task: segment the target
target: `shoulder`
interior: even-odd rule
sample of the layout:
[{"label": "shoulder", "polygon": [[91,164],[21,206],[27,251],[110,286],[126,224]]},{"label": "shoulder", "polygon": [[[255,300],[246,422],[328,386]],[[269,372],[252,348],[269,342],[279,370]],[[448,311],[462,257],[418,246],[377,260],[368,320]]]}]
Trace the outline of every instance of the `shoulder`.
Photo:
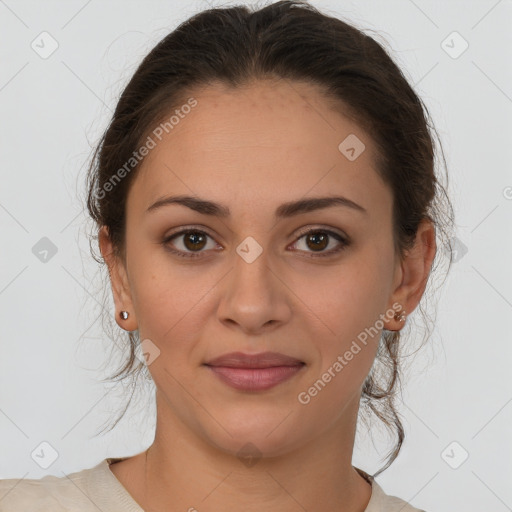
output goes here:
[{"label": "shoulder", "polygon": [[375,497],[375,508],[368,508],[365,512],[386,512],[425,512],[425,511],[414,507],[409,503],[398,497],[386,494],[380,486],[375,481],[372,487],[372,492]]},{"label": "shoulder", "polygon": [[98,510],[90,495],[89,488],[91,476],[98,473],[106,461],[102,461],[97,466],[60,477],[52,475],[48,475],[40,479],[13,478],[0,480],[0,512],[46,512],[50,510],[54,512],[67,512],[72,510],[78,512],[86,512]]},{"label": "shoulder", "polygon": [[372,476],[357,468],[355,469],[372,485],[372,494],[369,502],[364,512],[426,512],[426,511],[413,507],[411,504],[400,498],[395,496],[386,494],[383,489]]}]

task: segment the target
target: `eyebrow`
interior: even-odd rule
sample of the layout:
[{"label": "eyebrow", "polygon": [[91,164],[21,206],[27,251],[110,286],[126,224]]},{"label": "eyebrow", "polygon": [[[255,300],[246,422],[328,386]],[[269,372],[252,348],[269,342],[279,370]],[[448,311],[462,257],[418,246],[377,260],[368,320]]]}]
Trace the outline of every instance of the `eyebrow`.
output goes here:
[{"label": "eyebrow", "polygon": [[[284,203],[277,208],[274,214],[275,218],[286,218],[305,213],[334,206],[343,206],[367,214],[367,210],[362,206],[343,196],[330,196],[322,197],[310,198]],[[183,195],[177,196],[169,196],[161,198],[147,208],[147,212],[151,212],[171,204],[177,204],[185,206],[201,214],[223,218],[230,217],[231,213],[228,207],[215,202],[193,196]]]}]

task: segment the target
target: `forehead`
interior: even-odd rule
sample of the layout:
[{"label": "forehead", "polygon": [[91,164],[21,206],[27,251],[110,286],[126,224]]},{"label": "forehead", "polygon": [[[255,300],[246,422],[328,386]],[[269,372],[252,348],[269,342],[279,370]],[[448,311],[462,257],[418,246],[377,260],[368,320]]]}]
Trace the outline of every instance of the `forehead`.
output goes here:
[{"label": "forehead", "polygon": [[[194,107],[181,110],[179,106],[165,118],[169,119],[178,110],[172,126],[168,125],[167,130],[160,129],[160,139],[154,136],[155,146],[144,159],[129,193],[128,209],[143,211],[155,200],[165,194],[185,193],[205,197],[225,203],[238,199],[242,203],[255,206],[274,205],[308,195],[318,195],[336,191],[361,204],[370,202],[364,197],[381,196],[381,200],[391,200],[391,196],[375,170],[375,151],[373,141],[354,121],[333,109],[318,87],[312,84],[282,80],[268,80],[234,88],[219,83],[191,91],[190,97],[196,102]],[[347,145],[356,147],[356,158],[348,159],[346,153]]]}]

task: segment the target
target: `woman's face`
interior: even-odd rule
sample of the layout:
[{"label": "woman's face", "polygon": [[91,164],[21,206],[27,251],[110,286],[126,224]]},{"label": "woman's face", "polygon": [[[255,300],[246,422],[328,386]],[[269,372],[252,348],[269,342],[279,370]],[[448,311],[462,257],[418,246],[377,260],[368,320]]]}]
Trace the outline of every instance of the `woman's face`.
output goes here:
[{"label": "woman's face", "polygon": [[[114,286],[124,283],[126,295],[116,295],[117,308],[130,311],[130,320],[118,322],[127,330],[138,329],[158,393],[159,407],[165,406],[169,423],[183,426],[210,444],[234,454],[249,441],[266,455],[284,453],[329,432],[340,436],[354,422],[363,383],[373,363],[383,323],[399,328],[392,318],[399,295],[402,270],[393,248],[392,225],[392,193],[375,171],[374,144],[360,127],[334,111],[311,84],[280,82],[258,82],[237,90],[212,85],[194,94],[195,107],[181,109],[173,128],[152,132],[155,145],[149,152],[132,185],[127,201],[126,262]],[[268,351],[280,353],[303,362],[283,381],[265,389],[239,389],[225,382],[205,363],[230,352],[256,354]],[[171,196],[187,196],[219,206],[204,208],[202,213],[177,202],[151,206]],[[337,196],[345,198],[347,202],[333,202],[321,208],[294,208],[293,203]],[[185,229],[195,232],[170,237]]]}]

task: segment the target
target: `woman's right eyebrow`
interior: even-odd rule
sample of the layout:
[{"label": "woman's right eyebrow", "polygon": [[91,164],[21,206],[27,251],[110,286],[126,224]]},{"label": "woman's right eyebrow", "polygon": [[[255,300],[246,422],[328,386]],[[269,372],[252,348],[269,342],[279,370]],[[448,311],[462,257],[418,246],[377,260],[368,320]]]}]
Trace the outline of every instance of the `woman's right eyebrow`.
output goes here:
[{"label": "woman's right eyebrow", "polygon": [[[368,213],[364,207],[345,197],[341,196],[327,196],[302,199],[285,203],[279,206],[275,212],[275,218],[288,218],[297,215],[313,211],[330,207],[339,206],[349,208],[364,214]],[[148,207],[146,212],[152,212],[168,205],[176,204],[185,206],[201,214],[225,218],[231,216],[229,207],[212,201],[194,196],[182,195],[176,196],[166,196],[159,199]]]}]

